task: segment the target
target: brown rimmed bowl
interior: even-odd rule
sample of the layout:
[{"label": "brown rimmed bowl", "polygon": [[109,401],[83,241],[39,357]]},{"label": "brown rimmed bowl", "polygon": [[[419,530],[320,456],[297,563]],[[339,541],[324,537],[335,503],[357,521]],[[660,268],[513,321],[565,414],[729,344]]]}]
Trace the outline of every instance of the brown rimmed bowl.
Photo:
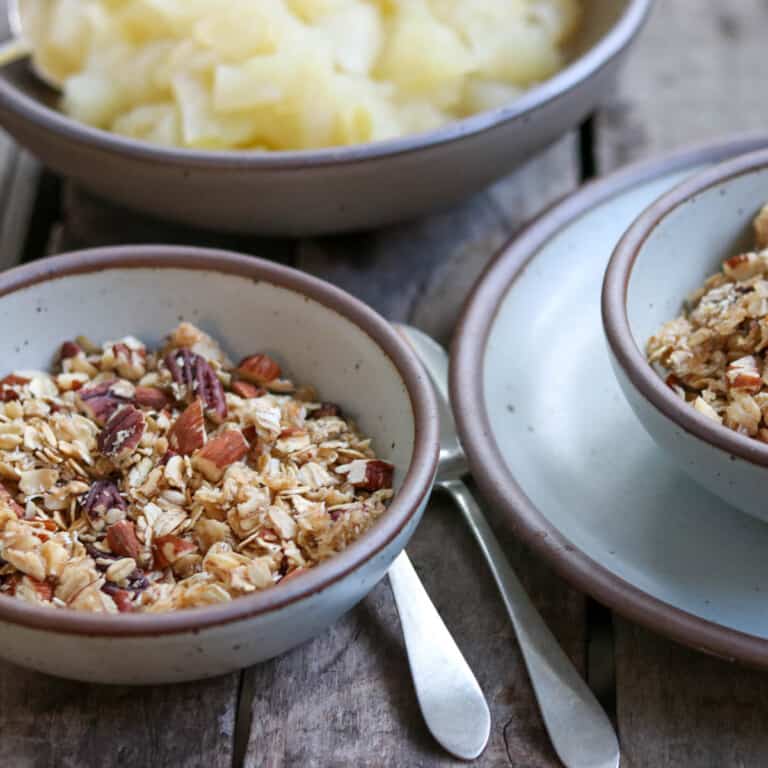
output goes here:
[{"label": "brown rimmed bowl", "polygon": [[444,207],[487,186],[583,121],[610,88],[625,52],[642,27],[653,0],[589,0],[581,30],[570,54],[570,65],[507,106],[458,121],[430,133],[346,148],[293,152],[211,152],[161,148],[108,133],[75,122],[55,109],[55,94],[35,80],[24,62],[0,70],[0,125],[50,167],[107,199],[159,218],[221,230],[284,235],[312,235],[370,228],[419,216],[431,210]]},{"label": "brown rimmed bowl", "polygon": [[37,262],[0,274],[0,321],[6,330],[0,339],[2,369],[47,369],[60,342],[82,333],[94,339],[114,338],[131,333],[154,345],[183,317],[216,336],[234,358],[260,350],[274,354],[295,380],[314,384],[325,398],[339,402],[373,440],[378,454],[395,464],[395,496],[386,514],[365,534],[342,553],[282,585],[220,605],[165,614],[98,615],[34,606],[0,594],[0,657],[51,674],[85,681],[136,684],[182,681],[223,674],[278,655],[316,635],[359,601],[382,577],[415,530],[428,498],[436,471],[438,426],[434,396],[416,358],[387,322],[365,305],[333,286],[299,272],[261,260],[220,251],[174,247],[146,246],[82,251]]},{"label": "brown rimmed bowl", "polygon": [[737,508],[768,522],[768,510],[762,490],[768,482],[768,445],[730,429],[697,412],[665,384],[661,374],[648,363],[644,352],[647,341],[664,323],[680,315],[685,299],[710,276],[720,271],[723,260],[753,247],[751,225],[754,217],[768,200],[768,152],[758,151],[717,166],[698,175],[661,197],[642,213],[619,242],[607,267],[602,296],[603,322],[616,374],[625,396],[649,434],[674,461],[696,481]]},{"label": "brown rimmed bowl", "polygon": [[764,553],[768,545],[768,530],[760,520],[737,512],[688,478],[647,435],[624,398],[612,370],[600,313],[600,294],[607,262],[620,237],[649,204],[701,169],[768,146],[768,138],[763,134],[723,139],[634,165],[587,185],[550,209],[502,249],[478,282],[460,319],[451,360],[451,389],[457,423],[475,479],[502,523],[567,581],[625,617],[688,646],[757,667],[768,668],[768,626],[764,596],[768,589]]}]

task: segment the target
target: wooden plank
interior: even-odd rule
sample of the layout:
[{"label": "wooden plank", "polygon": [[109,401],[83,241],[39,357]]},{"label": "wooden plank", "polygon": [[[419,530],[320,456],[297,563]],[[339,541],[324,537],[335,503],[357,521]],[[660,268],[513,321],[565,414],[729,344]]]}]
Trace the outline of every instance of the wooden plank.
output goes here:
[{"label": "wooden plank", "polygon": [[768,763],[768,732],[764,726],[768,707],[768,676],[684,648],[636,626],[623,621],[618,623],[616,634],[617,653],[618,707],[622,746],[631,768],[712,768],[764,766]]},{"label": "wooden plank", "polygon": [[199,230],[156,220],[146,215],[125,209],[95,197],[86,191],[70,184],[64,184],[62,205],[62,222],[57,238],[57,246],[60,251],[65,251],[119,244],[158,243],[218,248],[247,253],[285,263],[291,262],[297,247],[295,241],[276,238],[270,239],[262,238],[258,239],[218,233],[206,230]]},{"label": "wooden plank", "polygon": [[0,765],[15,768],[42,768],[46,766],[121,768],[128,766],[185,766],[205,768],[231,768],[232,750],[238,675],[231,675],[202,683],[158,687],[96,686],[60,680],[0,662]]},{"label": "wooden plank", "polygon": [[27,152],[18,149],[4,134],[0,134],[0,270],[16,265],[22,260],[24,246],[32,214],[40,172],[39,165]]},{"label": "wooden plank", "polygon": [[[658,3],[649,24],[633,52],[614,99],[596,120],[596,161],[601,174],[627,162],[674,149],[685,144],[733,132],[767,129],[768,105],[761,92],[764,54],[763,31],[768,20],[768,6],[759,0],[741,0],[737,3],[703,3],[699,0],[666,0]],[[616,619],[617,716],[626,763],[634,768],[685,768],[765,765],[768,761],[768,743],[763,722],[768,711],[768,683],[766,677],[683,648],[622,620]]]},{"label": "wooden plank", "polygon": [[601,111],[598,120],[598,162],[600,171],[604,172],[633,160],[693,142],[738,132],[768,130],[768,103],[764,97],[765,48],[764,33],[768,20],[768,5],[760,0],[742,0],[724,3],[713,0],[664,0],[657,2],[648,24],[630,55],[616,95],[607,108]]}]

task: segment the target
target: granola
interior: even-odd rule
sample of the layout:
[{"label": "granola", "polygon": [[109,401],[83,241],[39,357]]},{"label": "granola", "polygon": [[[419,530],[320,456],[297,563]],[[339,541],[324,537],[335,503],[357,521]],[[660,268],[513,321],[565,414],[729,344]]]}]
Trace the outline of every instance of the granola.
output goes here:
[{"label": "granola", "polygon": [[364,532],[384,512],[392,495],[393,466],[376,458],[370,443],[335,404],[320,402],[312,387],[296,388],[270,356],[255,353],[234,367],[216,341],[186,322],[171,333],[162,349],[152,352],[133,336],[96,346],[85,337],[63,343],[53,372],[17,371],[0,380],[0,593],[40,605],[96,612],[163,612],[225,602],[293,578],[342,550]]},{"label": "granola", "polygon": [[647,343],[647,356],[650,363],[661,367],[666,375],[666,384],[701,414],[742,434],[768,443],[768,286],[768,204],[754,220],[754,251],[734,255],[723,263],[721,272],[710,277],[689,299],[683,315],[665,324]]}]

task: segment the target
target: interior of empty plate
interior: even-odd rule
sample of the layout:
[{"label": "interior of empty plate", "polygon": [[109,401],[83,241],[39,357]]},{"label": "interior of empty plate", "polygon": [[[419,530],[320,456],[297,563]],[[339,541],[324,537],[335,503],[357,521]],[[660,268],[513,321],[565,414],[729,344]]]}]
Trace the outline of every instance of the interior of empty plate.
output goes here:
[{"label": "interior of empty plate", "polygon": [[691,646],[768,667],[768,526],[732,509],[694,484],[660,452],[630,410],[613,375],[601,324],[600,293],[604,270],[615,244],[631,222],[653,200],[699,168],[768,144],[765,139],[723,142],[628,169],[580,191],[539,220],[501,254],[475,290],[460,327],[452,361],[452,388],[457,419],[475,476],[489,501],[503,508],[516,531],[568,579],[623,614]]}]

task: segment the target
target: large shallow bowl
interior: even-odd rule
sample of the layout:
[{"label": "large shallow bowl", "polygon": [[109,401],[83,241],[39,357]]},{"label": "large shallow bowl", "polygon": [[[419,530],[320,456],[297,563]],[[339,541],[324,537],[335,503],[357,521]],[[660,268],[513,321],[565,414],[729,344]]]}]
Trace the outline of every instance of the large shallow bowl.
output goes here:
[{"label": "large shallow bowl", "polygon": [[653,0],[591,0],[586,4],[585,20],[569,67],[508,106],[454,123],[432,133],[350,148],[268,154],[261,152],[211,152],[165,149],[108,134],[76,123],[53,109],[52,93],[35,81],[24,62],[0,71],[0,124],[55,171],[74,179],[101,196],[157,217],[224,230],[274,234],[305,235],[368,228],[416,216],[478,191],[579,123],[594,107],[610,85],[624,52],[641,27]]},{"label": "large shallow bowl", "polygon": [[374,440],[376,451],[396,466],[396,494],[386,514],[348,550],[286,584],[221,605],[167,614],[98,615],[36,607],[0,594],[0,657],[55,675],[97,682],[151,683],[187,680],[222,674],[280,654],[314,636],[353,606],[380,580],[412,534],[423,511],[436,471],[437,419],[433,395],[414,355],[386,322],[355,299],[324,282],[275,264],[218,251],[147,246],[86,251],[37,262],[0,275],[0,359],[3,369],[47,368],[60,340],[83,333],[95,339],[113,338],[130,333],[154,344],[183,317],[220,338],[234,358],[260,349],[274,354],[297,381],[313,383],[324,397],[338,402]]},{"label": "large shallow bowl", "polygon": [[730,161],[703,172],[663,196],[640,215],[620,241],[609,264],[604,281],[602,303],[604,325],[619,382],[634,411],[652,437],[682,469],[707,488],[740,509],[768,521],[764,489],[768,483],[768,444],[737,433],[703,416],[678,397],[647,362],[643,351],[648,338],[666,322],[680,315],[685,299],[711,275],[719,271],[723,260],[752,247],[751,221],[768,199],[768,151],[759,151]]}]

